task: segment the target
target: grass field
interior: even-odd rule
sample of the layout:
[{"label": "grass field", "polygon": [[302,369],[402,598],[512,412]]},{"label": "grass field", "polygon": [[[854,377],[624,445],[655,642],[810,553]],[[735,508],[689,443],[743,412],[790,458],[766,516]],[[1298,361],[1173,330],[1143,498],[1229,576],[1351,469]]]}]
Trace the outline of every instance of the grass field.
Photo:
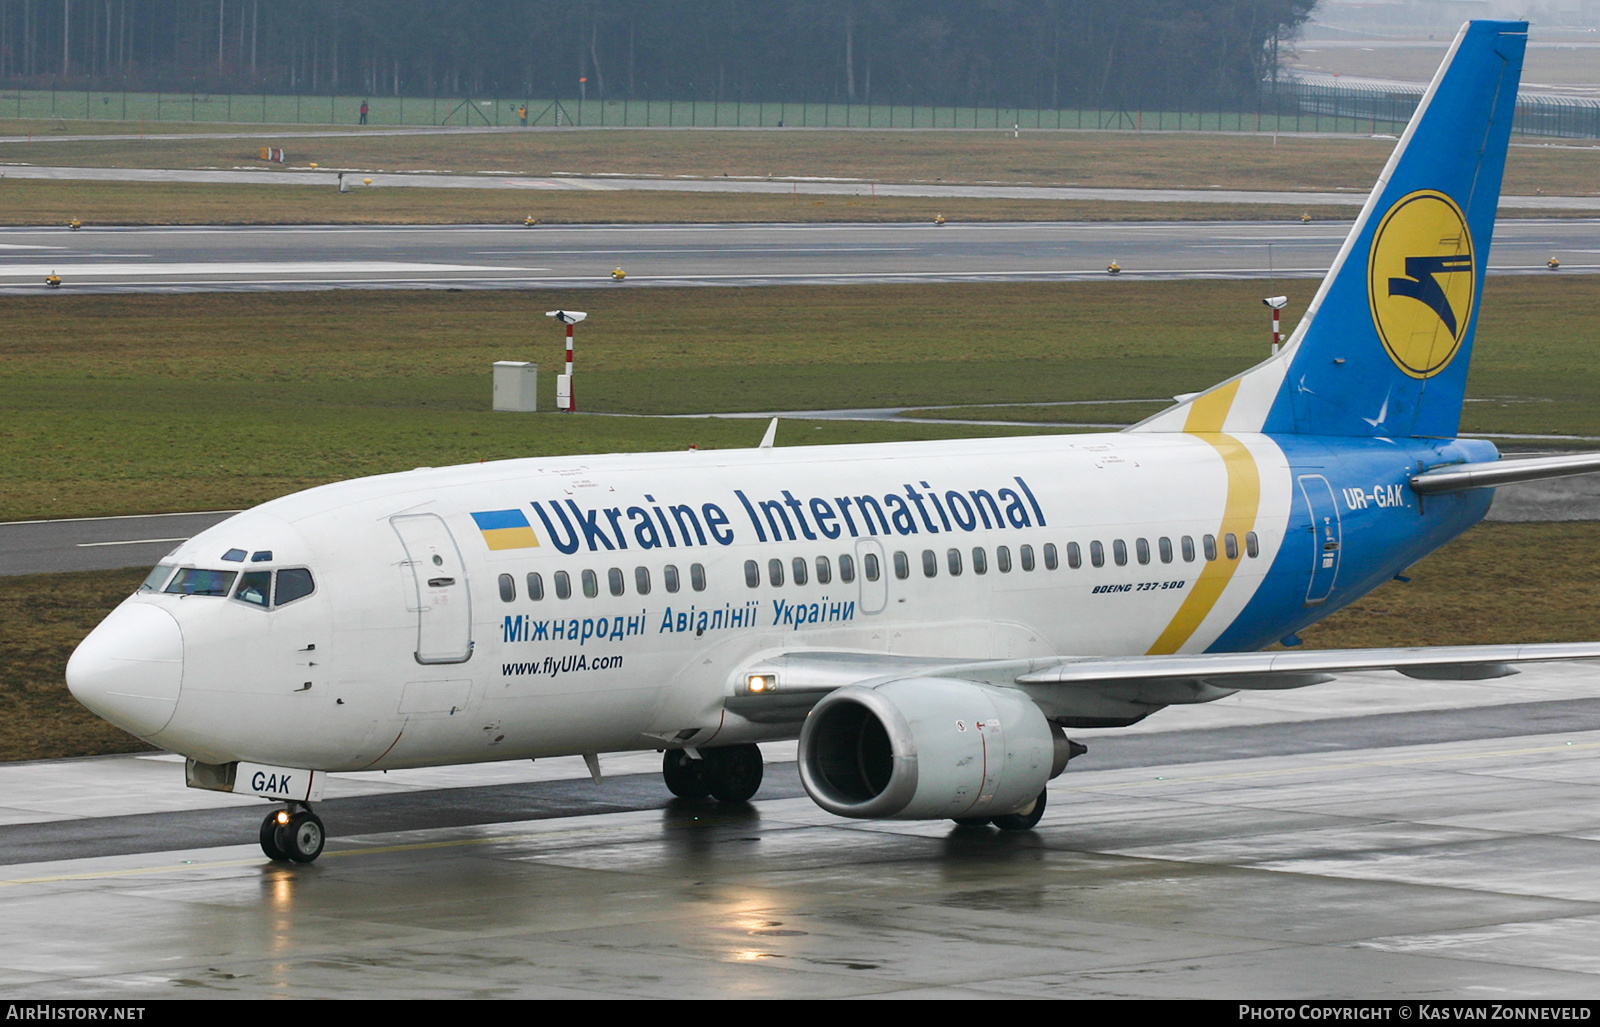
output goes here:
[{"label": "grass field", "polygon": [[[8,469],[0,520],[245,506],[319,482],[418,466],[525,455],[750,445],[761,430],[752,422],[497,414],[490,410],[490,364],[503,358],[540,361],[543,406],[550,410],[564,340],[542,313],[563,305],[591,311],[580,338],[579,404],[584,411],[644,415],[744,410],[961,405],[983,407],[1066,400],[1154,400],[1200,389],[1264,357],[1261,282],[1102,282],[1057,284],[991,284],[544,292],[362,292],[0,298],[0,465]],[[1600,281],[1596,276],[1492,278],[1487,285],[1465,430],[1600,435],[1600,370],[1591,358]],[[904,423],[795,422],[780,437],[785,444],[1003,433],[1007,430]],[[1158,407],[1117,405],[1084,419],[1081,407],[1012,408],[993,419],[1131,421]],[[1316,283],[1292,281],[1275,285],[1302,311]]]},{"label": "grass field", "polygon": [[[546,223],[921,221],[942,214],[952,220],[1290,220],[1308,212],[1319,220],[1352,218],[1356,206],[954,199],[928,200],[873,197],[872,182],[1022,184],[1144,188],[1233,189],[1366,193],[1393,147],[1392,139],[1102,132],[1036,133],[1015,140],[1005,133],[781,131],[506,130],[486,133],[351,134],[225,138],[200,130],[183,139],[56,139],[47,131],[28,142],[0,144],[0,162],[55,166],[216,169],[247,168],[279,172],[288,183],[311,164],[355,174],[434,171],[493,176],[627,175],[653,177],[859,180],[856,197],[624,191],[361,187],[343,196],[330,186],[0,180],[0,225],[45,225],[79,218],[89,225],[182,224],[512,223],[532,216]],[[1594,194],[1600,191],[1600,146],[1512,148],[1505,184],[1507,194]],[[286,145],[291,158],[287,167],[257,160],[261,144]]]},{"label": "grass field", "polygon": [[[1394,139],[1106,132],[1022,134],[967,132],[689,131],[513,130],[482,134],[341,135],[302,139],[197,137],[190,139],[54,141],[42,136],[29,143],[0,144],[0,160],[55,166],[175,168],[260,168],[290,174],[312,162],[334,170],[505,173],[540,176],[606,174],[704,178],[833,177],[886,182],[968,182],[1138,188],[1349,190],[1365,195],[1392,150]],[[1505,193],[1600,194],[1600,144],[1570,146],[1516,146],[1509,152],[1504,188]],[[259,161],[260,146],[284,145],[290,159],[286,166]]]}]

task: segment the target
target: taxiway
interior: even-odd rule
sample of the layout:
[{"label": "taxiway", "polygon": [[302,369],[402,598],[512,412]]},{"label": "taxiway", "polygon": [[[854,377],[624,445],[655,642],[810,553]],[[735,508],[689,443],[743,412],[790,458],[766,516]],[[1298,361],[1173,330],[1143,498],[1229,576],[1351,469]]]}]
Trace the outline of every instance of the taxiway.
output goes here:
[{"label": "taxiway", "polygon": [[[1350,225],[1330,222],[1258,222],[760,225],[287,227],[0,229],[0,294],[46,293],[45,276],[59,274],[64,292],[136,292],[346,288],[537,288],[675,286],[1104,279],[1110,261],[1119,263],[1123,281],[1156,278],[1305,278],[1325,275]],[[1522,219],[1498,224],[1490,257],[1490,273],[1551,273],[1545,263],[1555,255],[1564,274],[1600,272],[1600,219]],[[620,265],[627,273],[626,283],[612,282],[611,271]]]},{"label": "taxiway", "polygon": [[1312,689],[1234,697],[1201,707],[1168,710],[1123,733],[1084,732],[1090,750],[1050,787],[1051,810],[1037,831],[1014,835],[941,823],[849,822],[825,814],[800,794],[784,746],[769,747],[768,782],[754,803],[730,809],[669,799],[650,754],[602,758],[607,780],[591,784],[576,760],[335,777],[321,810],[334,837],[313,866],[268,864],[253,841],[265,802],[183,789],[181,763],[162,755],[0,766],[0,916],[0,995],[17,998],[320,997],[379,995],[390,998],[718,997],[1573,998],[1591,995],[1600,977],[1600,886],[1590,869],[1600,855],[1600,673],[1591,665],[1560,665],[1486,683],[1418,682],[1391,674],[1358,675]]}]

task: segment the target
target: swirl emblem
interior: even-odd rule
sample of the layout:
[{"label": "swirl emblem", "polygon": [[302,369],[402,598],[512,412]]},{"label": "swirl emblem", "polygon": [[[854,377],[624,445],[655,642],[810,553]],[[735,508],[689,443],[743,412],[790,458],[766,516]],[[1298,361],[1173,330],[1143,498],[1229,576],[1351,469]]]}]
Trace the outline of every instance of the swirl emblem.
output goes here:
[{"label": "swirl emblem", "polygon": [[1409,376],[1423,380],[1443,370],[1458,352],[1471,322],[1476,293],[1476,266],[1473,242],[1463,211],[1450,197],[1438,191],[1422,190],[1408,194],[1393,205],[1380,223],[1371,246],[1368,277],[1369,301],[1379,336],[1394,363]]}]

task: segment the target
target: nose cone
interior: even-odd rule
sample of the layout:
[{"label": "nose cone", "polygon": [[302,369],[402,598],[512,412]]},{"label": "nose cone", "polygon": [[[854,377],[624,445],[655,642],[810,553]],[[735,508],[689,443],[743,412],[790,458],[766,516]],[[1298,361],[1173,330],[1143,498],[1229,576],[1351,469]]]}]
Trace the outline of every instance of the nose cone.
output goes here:
[{"label": "nose cone", "polygon": [[118,607],[82,641],[71,657],[66,668],[67,684],[74,697],[97,715],[138,736],[148,739],[162,730],[173,716],[179,696],[183,671],[183,639],[178,623],[164,610],[148,603],[128,602]]}]

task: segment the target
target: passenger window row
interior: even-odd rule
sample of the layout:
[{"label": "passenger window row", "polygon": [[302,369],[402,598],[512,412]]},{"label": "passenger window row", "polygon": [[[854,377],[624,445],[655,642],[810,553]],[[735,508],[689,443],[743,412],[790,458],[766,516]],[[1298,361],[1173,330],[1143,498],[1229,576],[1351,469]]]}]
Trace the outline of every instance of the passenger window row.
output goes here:
[{"label": "passenger window row", "polygon": [[[811,565],[805,557],[794,557],[787,566],[792,575],[793,584],[801,586],[807,584],[811,577]],[[838,581],[846,584],[853,583],[857,576],[855,557],[841,553],[838,557]],[[816,556],[814,563],[816,582],[822,586],[833,581],[833,564],[828,556]],[[785,583],[785,560],[774,558],[767,561],[767,581],[775,588]],[[759,587],[762,580],[760,564],[755,560],[746,560],[744,566],[745,583],[752,588]],[[867,554],[863,559],[863,572],[868,581],[877,581],[881,572],[876,554]]]},{"label": "passenger window row", "polygon": [[[1181,555],[1182,562],[1193,563],[1202,551],[1207,562],[1219,559],[1218,538],[1208,534],[1201,537],[1199,551],[1192,536],[1181,536],[1176,547],[1170,537],[1159,537],[1153,550],[1148,538],[1134,539],[1131,557],[1140,565],[1173,563]],[[767,559],[764,578],[769,587],[782,587],[787,579],[802,587],[813,579],[821,586],[834,581],[835,560],[822,554],[811,560],[803,557]],[[1015,564],[1010,546],[995,546],[993,564],[998,573],[1010,573],[1016,565],[1022,572],[1034,572],[1041,559],[1045,570],[1059,569],[1061,553],[1055,543],[1046,543],[1038,554],[1030,543],[1017,547]],[[845,584],[854,583],[858,571],[856,557],[841,553],[836,559],[838,581]],[[953,577],[964,573],[969,553],[950,547],[943,556],[946,572]],[[612,597],[627,593],[627,575],[620,567],[606,570],[606,587]],[[587,568],[578,574],[583,596],[594,599],[601,593],[599,573]],[[544,600],[547,591],[540,571],[526,574],[526,595],[532,601]],[[860,558],[860,573],[867,581],[878,581],[882,572],[877,554],[867,553]],[[653,586],[651,569],[640,565],[633,572],[633,592],[648,596]],[[573,592],[571,577],[565,570],[552,574],[553,593],[557,599],[569,599]],[[751,558],[743,563],[746,586],[757,589],[763,582],[762,563]],[[986,547],[971,548],[970,565],[973,574],[987,574],[991,563]],[[677,565],[662,567],[662,585],[667,593],[679,593],[682,583]],[[1114,566],[1127,566],[1131,555],[1126,540],[1112,540],[1109,553]],[[1094,539],[1087,546],[1088,563],[1096,568],[1105,566],[1107,555],[1105,543]],[[911,558],[902,550],[892,554],[894,574],[900,581],[911,577]],[[498,575],[500,599],[510,603],[517,598],[517,582],[511,574]],[[920,553],[924,577],[938,576],[941,559],[934,549]],[[1085,550],[1073,541],[1065,546],[1066,565],[1073,570],[1083,567]],[[1230,561],[1241,558],[1238,535],[1227,532],[1222,539],[1222,551]],[[704,565],[696,563],[689,567],[690,587],[697,592],[706,590]],[[1254,531],[1244,537],[1244,554],[1253,559],[1260,555],[1259,539]]]},{"label": "passenger window row", "polygon": [[[610,596],[623,596],[627,591],[627,576],[622,569],[613,567],[606,571],[606,586]],[[567,600],[573,595],[572,580],[569,572],[562,570],[552,573],[552,591],[557,599]],[[532,601],[542,601],[546,595],[544,576],[539,572],[529,572],[525,578],[527,598]],[[636,595],[648,595],[652,590],[653,582],[650,568],[638,565],[633,572],[633,587]],[[579,572],[580,586],[585,597],[596,598],[600,593],[600,579],[597,571],[586,569]],[[661,570],[662,585],[667,593],[678,593],[683,585],[679,568],[675,565],[667,565]],[[504,572],[498,576],[499,596],[506,603],[517,599],[517,583],[513,575]],[[704,591],[707,586],[705,567],[695,562],[689,566],[689,583],[694,592]]]},{"label": "passenger window row", "polygon": [[[1210,534],[1202,536],[1198,551],[1193,536],[1181,536],[1176,550],[1172,538],[1159,537],[1153,550],[1149,539],[1135,538],[1131,556],[1139,565],[1150,565],[1155,558],[1162,564],[1174,563],[1180,553],[1183,562],[1194,563],[1200,551],[1207,562],[1219,559],[1218,538]],[[1054,543],[1046,543],[1038,554],[1030,543],[1017,547],[1016,564],[1023,572],[1034,572],[1042,557],[1043,568],[1053,571],[1059,569],[1061,552]],[[966,570],[968,554],[955,547],[945,551],[943,562],[949,575],[958,577]],[[787,571],[784,559],[768,559],[766,581],[771,587],[783,586]],[[973,574],[987,574],[990,564],[988,549],[976,546],[970,550],[970,566]],[[993,566],[1001,574],[1012,572],[1014,564],[1011,547],[995,546]],[[1110,543],[1110,558],[1115,567],[1127,566],[1131,557],[1128,542],[1118,539]],[[905,580],[911,576],[911,558],[905,551],[895,551],[891,558],[896,579]],[[796,557],[787,565],[795,585],[806,585],[810,571],[805,557]],[[1087,553],[1090,566],[1097,568],[1107,565],[1106,544],[1097,540],[1088,543]],[[941,561],[937,551],[922,550],[921,565],[925,578],[938,576]],[[1229,560],[1239,560],[1241,553],[1238,535],[1228,532],[1222,536],[1222,551]],[[1071,569],[1080,569],[1084,563],[1084,549],[1076,542],[1066,544],[1066,565]],[[755,560],[746,560],[744,567],[746,585],[754,589],[762,584],[761,565]],[[839,580],[847,584],[855,579],[854,559],[846,554],[838,557]],[[880,571],[875,553],[862,556],[862,574],[868,581],[877,581]],[[815,576],[820,585],[831,581],[831,566],[828,556],[815,557]],[[1260,553],[1259,537],[1254,531],[1245,533],[1243,552],[1248,558],[1257,558]]]}]

